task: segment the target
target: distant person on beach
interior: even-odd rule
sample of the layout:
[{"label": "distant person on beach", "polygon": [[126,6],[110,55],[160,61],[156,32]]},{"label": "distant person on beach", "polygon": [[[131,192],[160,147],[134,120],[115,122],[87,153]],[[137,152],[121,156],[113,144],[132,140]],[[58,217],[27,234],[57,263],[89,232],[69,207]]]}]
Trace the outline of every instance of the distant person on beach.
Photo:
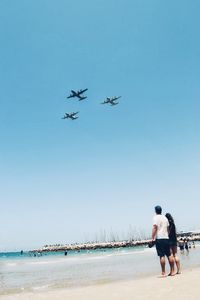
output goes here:
[{"label": "distant person on beach", "polygon": [[189,252],[188,239],[185,238],[184,241],[184,246],[187,252]]},{"label": "distant person on beach", "polygon": [[170,267],[170,271],[169,276],[173,276],[175,275],[174,266],[174,258],[172,254],[171,254],[169,242],[168,231],[169,224],[168,219],[164,216],[162,214],[162,209],[159,205],[155,207],[155,212],[156,214],[153,219],[152,237],[152,241],[156,241],[155,242],[157,253],[160,259],[161,271],[161,277],[165,277],[166,276],[165,263],[165,256],[167,256]]},{"label": "distant person on beach", "polygon": [[181,252],[182,254],[184,251],[184,243],[183,238],[180,238],[179,242],[178,240],[178,245]]},{"label": "distant person on beach", "polygon": [[171,254],[173,255],[177,269],[177,274],[180,274],[180,261],[178,256],[177,255],[177,239],[176,228],[173,217],[172,217],[170,213],[168,213],[165,215],[168,220],[169,224],[168,232],[169,236],[169,241]]}]

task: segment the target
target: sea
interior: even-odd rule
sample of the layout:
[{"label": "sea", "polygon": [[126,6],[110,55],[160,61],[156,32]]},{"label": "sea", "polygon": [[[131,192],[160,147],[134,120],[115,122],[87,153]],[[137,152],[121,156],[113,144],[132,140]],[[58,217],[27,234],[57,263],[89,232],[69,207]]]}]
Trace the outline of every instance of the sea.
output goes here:
[{"label": "sea", "polygon": [[[62,252],[50,252],[35,256],[30,252],[16,252],[0,253],[0,295],[16,294],[20,293],[31,292],[35,293],[63,288],[68,288],[108,283],[108,282],[128,280],[159,274],[160,270],[159,260],[157,256],[155,247],[151,248],[144,246],[137,247],[108,249],[101,249],[89,251],[85,250],[79,251],[68,251],[67,255]],[[196,247],[182,253],[178,252],[181,261],[182,271],[189,268],[200,266],[200,243],[196,243]]]}]

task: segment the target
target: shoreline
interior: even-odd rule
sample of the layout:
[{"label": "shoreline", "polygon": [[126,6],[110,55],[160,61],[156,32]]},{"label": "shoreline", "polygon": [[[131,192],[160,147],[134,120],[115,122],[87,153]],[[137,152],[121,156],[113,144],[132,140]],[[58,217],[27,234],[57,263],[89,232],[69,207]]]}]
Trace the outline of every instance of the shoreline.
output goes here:
[{"label": "shoreline", "polygon": [[129,280],[106,283],[101,283],[84,287],[68,288],[39,292],[29,292],[18,294],[0,295],[1,300],[13,300],[11,299],[20,300],[61,300],[65,299],[76,300],[109,300],[113,299],[118,300],[132,300],[133,298],[137,300],[143,300],[152,299],[156,300],[160,299],[165,300],[172,298],[174,300],[198,299],[199,295],[199,287],[198,285],[200,273],[200,266],[183,270],[182,274],[171,277],[160,278],[156,275]]}]

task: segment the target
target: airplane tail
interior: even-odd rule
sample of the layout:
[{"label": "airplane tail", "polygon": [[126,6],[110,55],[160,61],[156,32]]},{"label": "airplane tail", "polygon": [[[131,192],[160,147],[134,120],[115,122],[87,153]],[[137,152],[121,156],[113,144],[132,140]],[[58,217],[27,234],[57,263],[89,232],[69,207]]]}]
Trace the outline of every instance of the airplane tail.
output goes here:
[{"label": "airplane tail", "polygon": [[81,101],[87,98],[86,96],[84,97],[82,97],[78,100]]}]

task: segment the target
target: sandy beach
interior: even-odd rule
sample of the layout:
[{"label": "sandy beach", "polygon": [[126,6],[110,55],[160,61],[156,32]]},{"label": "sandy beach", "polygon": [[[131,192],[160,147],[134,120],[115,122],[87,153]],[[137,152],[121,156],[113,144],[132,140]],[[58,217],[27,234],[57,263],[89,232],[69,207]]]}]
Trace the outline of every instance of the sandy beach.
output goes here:
[{"label": "sandy beach", "polygon": [[200,291],[199,284],[200,272],[200,268],[192,268],[185,271],[181,274],[173,277],[159,278],[156,276],[147,277],[134,280],[116,282],[105,284],[94,285],[86,287],[62,289],[52,291],[36,293],[28,293],[13,295],[0,296],[1,300],[61,300],[65,299],[76,300],[82,299],[83,300],[112,300],[130,300],[135,299],[140,300],[153,299],[155,300],[160,299],[165,300],[169,299],[178,300],[191,300],[198,299]]}]

